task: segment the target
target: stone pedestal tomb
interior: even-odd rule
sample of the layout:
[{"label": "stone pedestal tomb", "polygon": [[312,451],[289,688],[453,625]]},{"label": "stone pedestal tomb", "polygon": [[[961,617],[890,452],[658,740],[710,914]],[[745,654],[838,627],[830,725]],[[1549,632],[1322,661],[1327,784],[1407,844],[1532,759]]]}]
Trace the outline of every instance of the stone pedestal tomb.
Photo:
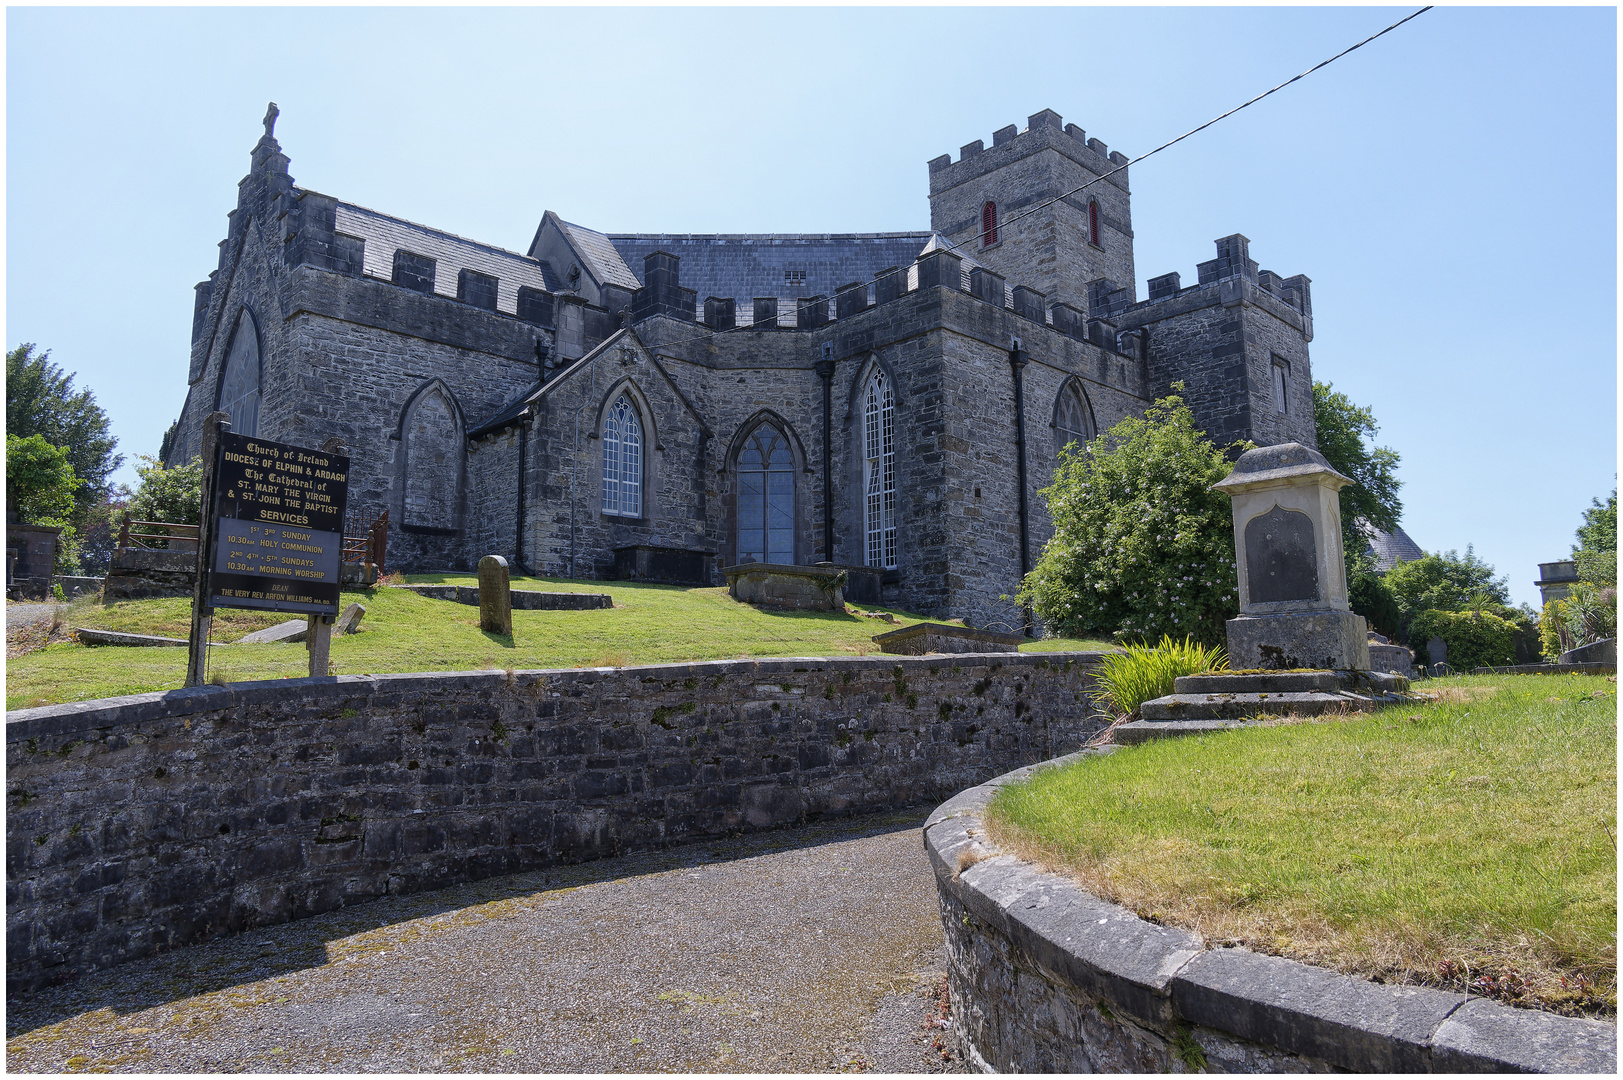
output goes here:
[{"label": "stone pedestal tomb", "polygon": [[1139,720],[1117,729],[1115,741],[1125,743],[1223,728],[1261,714],[1316,715],[1366,709],[1401,699],[1408,682],[1400,676],[1371,671],[1366,620],[1350,611],[1344,565],[1338,492],[1352,480],[1334,470],[1318,452],[1294,441],[1251,450],[1241,456],[1230,475],[1213,487],[1231,496],[1241,614],[1227,623],[1229,671],[1176,678],[1173,694],[1142,703]]},{"label": "stone pedestal tomb", "polygon": [[1236,549],[1240,616],[1227,622],[1229,665],[1235,670],[1316,668],[1363,671],[1370,669],[1366,620],[1350,611],[1344,561],[1338,492],[1353,481],[1333,469],[1319,452],[1292,442],[1250,450],[1241,456],[1230,475],[1213,487],[1231,496]]}]

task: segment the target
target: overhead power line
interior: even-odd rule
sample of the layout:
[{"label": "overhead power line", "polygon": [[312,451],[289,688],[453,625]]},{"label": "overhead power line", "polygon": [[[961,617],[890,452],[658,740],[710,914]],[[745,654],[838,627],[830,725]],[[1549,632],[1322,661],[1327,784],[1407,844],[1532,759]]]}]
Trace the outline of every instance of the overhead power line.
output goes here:
[{"label": "overhead power line", "polygon": [[[1293,84],[1385,35],[1432,9],[1434,5],[1427,5],[1372,35],[1227,111],[1079,186],[1010,216],[997,226],[1001,228],[1054,204],[1070,198],[1122,171],[1159,153]],[[752,321],[746,324],[739,324],[730,329],[663,343],[663,348],[745,330],[757,329],[767,323]],[[908,273],[908,266],[875,276],[875,281],[888,276]],[[948,242],[943,250],[958,251],[966,242]],[[839,296],[842,290],[836,289],[835,296]],[[867,290],[865,281],[860,287]]]}]

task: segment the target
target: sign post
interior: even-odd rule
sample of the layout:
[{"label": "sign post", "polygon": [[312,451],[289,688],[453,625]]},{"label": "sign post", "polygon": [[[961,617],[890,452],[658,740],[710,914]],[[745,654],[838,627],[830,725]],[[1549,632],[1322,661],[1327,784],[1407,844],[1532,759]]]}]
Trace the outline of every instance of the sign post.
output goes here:
[{"label": "sign post", "polygon": [[311,633],[307,635],[311,675],[325,675],[332,620],[339,611],[343,524],[346,510],[349,463],[338,440],[329,440],[322,451],[221,431],[212,475],[205,479],[212,502],[204,531],[207,575],[199,574],[200,609],[210,614],[215,606],[303,613],[310,617]]},{"label": "sign post", "polygon": [[208,580],[213,523],[220,436],[230,430],[229,413],[215,411],[204,420],[200,460],[202,465],[199,543],[198,547],[185,687],[200,686],[203,682],[213,609],[208,602]]}]

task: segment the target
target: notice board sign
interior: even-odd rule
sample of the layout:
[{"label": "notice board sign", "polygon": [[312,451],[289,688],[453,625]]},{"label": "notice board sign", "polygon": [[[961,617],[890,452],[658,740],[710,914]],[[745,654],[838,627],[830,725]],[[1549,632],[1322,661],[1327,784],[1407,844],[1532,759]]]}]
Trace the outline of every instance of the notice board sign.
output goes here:
[{"label": "notice board sign", "polygon": [[254,437],[222,431],[215,475],[215,504],[211,522],[212,562],[206,601],[209,606],[265,609],[310,614],[337,615],[339,605],[342,532],[346,509],[349,458]]}]

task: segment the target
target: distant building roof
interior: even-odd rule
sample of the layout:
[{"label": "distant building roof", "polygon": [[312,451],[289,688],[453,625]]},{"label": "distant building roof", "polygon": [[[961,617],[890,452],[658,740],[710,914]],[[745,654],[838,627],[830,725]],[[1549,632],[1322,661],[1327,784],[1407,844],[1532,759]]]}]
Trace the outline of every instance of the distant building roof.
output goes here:
[{"label": "distant building roof", "polygon": [[548,263],[346,202],[337,202],[335,232],[364,239],[363,271],[367,276],[391,280],[396,250],[404,249],[436,260],[434,293],[451,298],[457,297],[458,272],[462,269],[474,270],[498,278],[497,311],[516,315],[518,286],[524,286],[556,293],[561,286]]},{"label": "distant building roof", "polygon": [[697,304],[712,296],[735,299],[745,310],[753,297],[832,297],[839,287],[855,281],[871,282],[875,274],[892,266],[911,266],[932,233],[787,234],[607,234],[634,274],[642,275],[645,255],[662,250],[678,257],[680,286],[695,290]]},{"label": "distant building roof", "polygon": [[[588,268],[599,283],[605,285],[617,285],[634,291],[641,287],[641,281],[632,271],[610,238],[605,234],[560,219],[559,223],[574,248],[588,264]],[[636,265],[642,265],[639,257]]]},{"label": "distant building roof", "polygon": [[1400,527],[1389,534],[1362,522],[1362,528],[1369,542],[1366,550],[1375,556],[1375,570],[1384,574],[1400,562],[1419,560],[1425,553]]}]

